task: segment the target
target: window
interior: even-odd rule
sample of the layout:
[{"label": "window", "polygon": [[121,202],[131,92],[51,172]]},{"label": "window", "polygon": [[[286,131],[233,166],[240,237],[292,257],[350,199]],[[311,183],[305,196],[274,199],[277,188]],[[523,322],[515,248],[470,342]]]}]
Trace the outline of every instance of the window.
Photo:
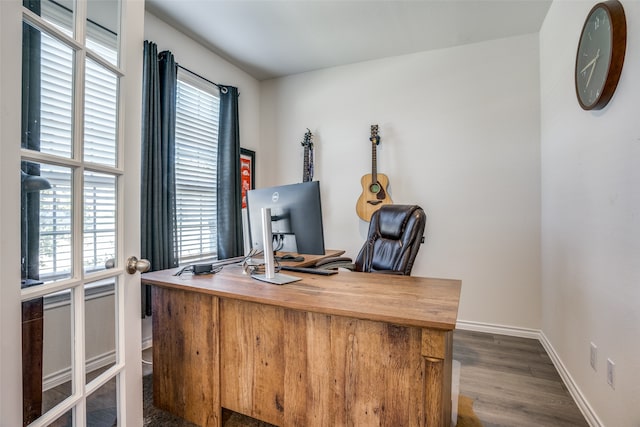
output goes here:
[{"label": "window", "polygon": [[177,247],[178,258],[180,265],[200,261],[213,260],[217,258],[217,160],[219,101],[218,88],[211,84],[179,68],[177,89],[176,124],[176,197]]},{"label": "window", "polygon": [[[74,54],[72,49],[45,32],[41,32],[40,65],[40,152],[67,158],[73,158],[73,119],[74,110],[73,89],[73,68]],[[38,168],[41,176],[50,183],[51,188],[40,192],[39,205],[39,229],[40,245],[39,274],[40,280],[47,281],[68,278],[72,273],[72,213],[73,169],[44,163],[39,163]],[[84,112],[84,159],[89,162],[110,166],[116,166],[115,147],[117,128],[116,98],[118,79],[116,75],[92,60],[86,59],[86,82]],[[83,177],[85,222],[84,231],[84,270],[88,273],[106,268],[104,263],[115,256],[116,240],[116,179],[114,175],[86,171]],[[117,43],[112,32],[89,21],[88,30],[96,41],[88,40],[88,47],[111,62],[117,62]],[[42,16],[67,35],[71,35],[70,26],[72,12],[53,2],[42,2]]]},{"label": "window", "polygon": [[[180,264],[217,259],[216,169],[217,161],[219,98],[217,87],[180,69],[178,76],[176,116],[176,195],[177,251]],[[42,32],[41,57],[41,123],[40,128],[41,152],[68,158],[73,158],[73,77],[72,73],[74,56],[72,49]],[[73,177],[73,169],[41,163],[39,167],[41,176],[51,182],[51,188],[40,193],[40,279],[46,281],[68,278],[72,273],[71,197]],[[115,75],[95,61],[87,59],[84,119],[84,160],[100,165],[115,166],[116,162],[114,147],[117,131],[117,111],[114,107],[118,81]],[[115,256],[116,241],[115,215],[116,187],[115,177],[94,172],[84,174],[84,213],[90,213],[84,227],[84,270],[88,273],[106,268],[104,263]],[[87,41],[88,47],[112,62],[117,58],[116,44],[107,31],[89,22],[90,33],[97,42]],[[47,2],[43,14],[61,30],[66,31],[65,11]]]}]

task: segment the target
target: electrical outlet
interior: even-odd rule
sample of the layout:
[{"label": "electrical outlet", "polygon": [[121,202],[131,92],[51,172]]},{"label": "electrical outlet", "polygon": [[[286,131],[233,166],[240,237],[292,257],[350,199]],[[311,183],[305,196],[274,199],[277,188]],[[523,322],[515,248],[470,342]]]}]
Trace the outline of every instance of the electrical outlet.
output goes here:
[{"label": "electrical outlet", "polygon": [[614,390],[615,388],[615,364],[611,359],[607,359],[607,382]]},{"label": "electrical outlet", "polygon": [[594,371],[597,371],[597,346],[592,341],[590,344],[590,364]]}]

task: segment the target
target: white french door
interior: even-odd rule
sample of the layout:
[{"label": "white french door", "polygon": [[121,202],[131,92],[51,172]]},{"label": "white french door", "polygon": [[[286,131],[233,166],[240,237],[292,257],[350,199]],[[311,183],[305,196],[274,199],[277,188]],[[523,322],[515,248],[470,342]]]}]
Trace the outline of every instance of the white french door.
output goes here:
[{"label": "white french door", "polygon": [[0,413],[0,426],[137,426],[142,424],[140,277],[126,272],[127,257],[139,254],[139,210],[141,86],[144,1],[134,0],[0,0],[0,68],[1,144],[0,201],[0,256],[1,336],[2,347]]}]

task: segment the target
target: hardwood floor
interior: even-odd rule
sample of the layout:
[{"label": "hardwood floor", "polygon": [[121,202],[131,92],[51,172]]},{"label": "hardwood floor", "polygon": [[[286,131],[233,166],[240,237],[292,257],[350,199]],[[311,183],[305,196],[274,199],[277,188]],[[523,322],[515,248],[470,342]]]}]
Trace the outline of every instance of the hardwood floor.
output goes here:
[{"label": "hardwood floor", "polygon": [[[537,340],[484,333],[456,330],[454,334],[454,359],[461,362],[460,379],[460,393],[474,400],[473,409],[484,427],[504,426],[515,427],[561,427],[565,426],[578,427],[588,425],[566,388],[546,352]],[[143,363],[143,375],[152,374],[152,366]],[[151,348],[143,351],[143,359],[151,361]],[[114,404],[106,403],[95,408],[102,412]],[[109,421],[94,424],[110,426]],[[157,426],[170,424],[153,424]]]},{"label": "hardwood floor", "polygon": [[484,427],[501,426],[535,427],[589,426],[564,385],[551,360],[538,340],[466,331],[456,330],[454,334],[454,359],[461,362],[460,385],[460,393],[474,400],[473,408]]}]

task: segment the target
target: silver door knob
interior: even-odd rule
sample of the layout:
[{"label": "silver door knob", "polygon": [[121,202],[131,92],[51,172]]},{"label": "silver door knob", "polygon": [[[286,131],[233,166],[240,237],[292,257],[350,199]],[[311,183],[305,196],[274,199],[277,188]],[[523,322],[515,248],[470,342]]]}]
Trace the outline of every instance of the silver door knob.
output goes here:
[{"label": "silver door knob", "polygon": [[136,256],[132,256],[127,259],[126,271],[130,274],[134,274],[138,271],[143,273],[149,270],[151,266],[150,262],[146,259],[142,259],[138,260]]}]

